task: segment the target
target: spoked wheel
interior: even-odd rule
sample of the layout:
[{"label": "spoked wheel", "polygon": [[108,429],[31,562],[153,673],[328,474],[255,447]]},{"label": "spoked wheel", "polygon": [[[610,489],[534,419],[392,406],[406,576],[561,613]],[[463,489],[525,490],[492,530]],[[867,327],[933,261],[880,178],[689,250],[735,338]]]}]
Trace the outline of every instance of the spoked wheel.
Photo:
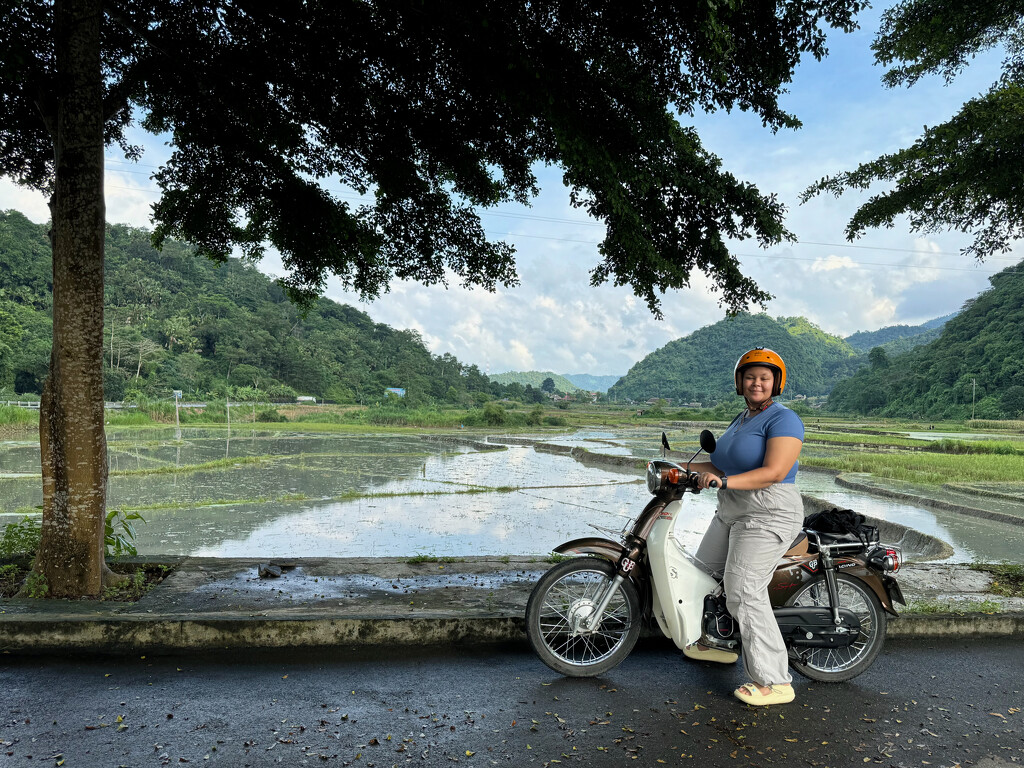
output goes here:
[{"label": "spoked wheel", "polygon": [[632,650],[640,633],[640,600],[635,586],[628,580],[621,583],[608,604],[604,614],[592,629],[588,625],[604,593],[615,576],[615,568],[609,561],[594,557],[583,557],[558,564],[541,577],[530,596],[526,616],[528,637],[535,651],[545,664],[560,674],[576,677],[587,677],[599,675],[619,664]]},{"label": "spoked wheel", "polygon": [[[861,627],[859,636],[850,646],[821,648],[790,648],[790,665],[806,677],[822,682],[838,682],[850,679],[862,673],[873,663],[883,645],[886,632],[887,617],[876,595],[861,581],[843,574],[837,574],[839,606],[853,612],[858,617]],[[786,606],[829,606],[828,588],[823,577],[805,585],[787,601]]]}]

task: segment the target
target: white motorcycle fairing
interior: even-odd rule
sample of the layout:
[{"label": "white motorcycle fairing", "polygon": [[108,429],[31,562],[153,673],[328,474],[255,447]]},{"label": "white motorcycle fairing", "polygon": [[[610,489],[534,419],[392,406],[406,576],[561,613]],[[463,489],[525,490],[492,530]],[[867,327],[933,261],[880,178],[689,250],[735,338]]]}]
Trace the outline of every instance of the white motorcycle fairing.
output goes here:
[{"label": "white motorcycle fairing", "polygon": [[702,634],[703,598],[717,589],[718,582],[695,562],[693,556],[687,553],[675,535],[675,529],[682,503],[677,500],[669,503],[651,528],[647,541],[647,551],[652,577],[652,611],[663,633],[681,649],[697,641]]}]

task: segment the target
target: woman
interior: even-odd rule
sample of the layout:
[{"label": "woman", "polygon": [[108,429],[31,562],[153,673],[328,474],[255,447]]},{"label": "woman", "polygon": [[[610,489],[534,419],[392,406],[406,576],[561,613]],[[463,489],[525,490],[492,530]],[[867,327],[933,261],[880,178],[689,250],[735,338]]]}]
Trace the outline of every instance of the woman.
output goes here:
[{"label": "woman", "polygon": [[[718,487],[718,508],[695,557],[714,574],[723,574],[728,609],[739,625],[745,670],[751,681],[733,692],[740,700],[755,705],[786,703],[795,699],[786,648],[772,612],[767,589],[777,563],[800,532],[804,517],[802,500],[794,482],[805,429],[798,415],[771,399],[784,391],[787,370],[781,357],[771,350],[759,346],[741,356],[735,366],[736,391],[745,398],[747,408],[737,417],[718,441],[710,461],[691,465],[691,470],[699,473],[699,488]],[[736,662],[737,654],[696,644],[683,649],[688,658],[727,663]]]}]

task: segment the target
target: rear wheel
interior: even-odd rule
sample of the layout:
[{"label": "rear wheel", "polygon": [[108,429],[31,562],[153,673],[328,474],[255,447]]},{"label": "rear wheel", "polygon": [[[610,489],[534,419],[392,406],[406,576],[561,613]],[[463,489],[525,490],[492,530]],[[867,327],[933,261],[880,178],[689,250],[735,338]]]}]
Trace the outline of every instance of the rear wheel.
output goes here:
[{"label": "rear wheel", "polygon": [[591,631],[582,626],[592,615],[601,597],[617,572],[609,561],[594,557],[583,557],[558,564],[541,577],[530,596],[526,612],[527,633],[534,650],[545,664],[560,674],[576,677],[587,677],[599,675],[619,664],[631,652],[641,630],[640,601],[636,588],[630,580],[623,581],[616,590],[598,624]]},{"label": "rear wheel", "polygon": [[[868,586],[858,579],[842,574],[837,574],[837,587],[840,607],[852,611],[860,621],[860,632],[854,643],[847,647],[805,648],[790,648],[790,665],[799,672],[810,679],[826,682],[838,682],[850,679],[862,673],[873,663],[883,645],[886,632],[887,618],[878,598]],[[829,606],[828,588],[823,576],[799,589],[787,602],[786,606]]]}]

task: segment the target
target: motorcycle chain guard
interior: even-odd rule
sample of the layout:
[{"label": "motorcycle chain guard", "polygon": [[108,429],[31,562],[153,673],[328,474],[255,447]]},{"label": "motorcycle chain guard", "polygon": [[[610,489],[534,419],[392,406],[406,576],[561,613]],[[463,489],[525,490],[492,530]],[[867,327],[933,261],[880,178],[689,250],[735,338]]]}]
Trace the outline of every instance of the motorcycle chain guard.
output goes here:
[{"label": "motorcycle chain guard", "polygon": [[[850,609],[839,608],[842,625],[834,625],[831,610],[828,606],[798,606],[772,609],[787,647],[847,647],[857,640],[860,633],[860,621]],[[736,650],[740,644],[739,632],[733,618],[726,608],[724,595],[715,596],[709,595],[704,600],[703,629],[702,644],[725,650]]]}]

